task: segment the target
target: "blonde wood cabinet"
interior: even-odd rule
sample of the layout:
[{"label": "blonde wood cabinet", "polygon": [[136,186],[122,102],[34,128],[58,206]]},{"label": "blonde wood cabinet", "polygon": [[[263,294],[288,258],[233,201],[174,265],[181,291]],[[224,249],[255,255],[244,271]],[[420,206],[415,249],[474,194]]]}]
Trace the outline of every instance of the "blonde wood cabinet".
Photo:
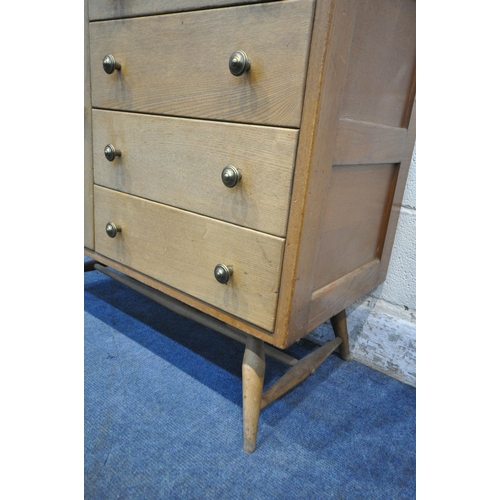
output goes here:
[{"label": "blonde wood cabinet", "polygon": [[[385,280],[415,137],[415,0],[278,0],[272,1],[196,0],[172,1],[88,0],[85,7],[85,252],[101,270],[112,268],[226,334],[230,331],[247,345],[243,362],[244,447],[248,453],[254,450],[260,409],[305,378],[324,357],[338,347],[344,359],[349,358],[344,309]],[[288,377],[262,396],[266,352],[279,358],[280,351],[331,319],[337,338],[313,360],[283,360],[293,366]]]}]

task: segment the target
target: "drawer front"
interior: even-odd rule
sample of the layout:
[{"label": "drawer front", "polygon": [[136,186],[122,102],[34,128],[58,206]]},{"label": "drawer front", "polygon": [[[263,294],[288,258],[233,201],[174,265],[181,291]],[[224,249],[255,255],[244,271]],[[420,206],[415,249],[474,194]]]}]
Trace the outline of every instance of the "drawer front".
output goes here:
[{"label": "drawer front", "polygon": [[[282,239],[132,196],[96,186],[95,191],[95,247],[97,252],[177,289],[269,331],[273,330],[276,310],[284,240]],[[214,278],[214,267],[219,264],[233,267],[233,274],[226,285],[221,284]],[[108,222],[112,222],[122,230],[113,238],[108,236],[105,229]]]},{"label": "drawer front", "polygon": [[120,18],[174,12],[220,7],[228,5],[249,4],[265,1],[277,1],[275,0],[175,0],[144,0],[140,1],[134,0],[89,0],[89,16],[90,20],[99,20]]},{"label": "drawer front", "polygon": [[[107,187],[275,235],[284,236],[287,222],[292,177],[298,130],[175,118],[111,111],[93,110],[94,172],[95,183]],[[221,179],[222,170],[230,165],[240,171],[241,178],[234,187],[226,187]],[[110,162],[105,158],[104,149],[109,143],[122,153]]]},{"label": "drawer front", "polygon": [[[314,0],[291,0],[269,3],[139,18],[90,23],[90,43],[92,106],[100,108],[290,127],[299,127],[301,114]],[[244,50],[251,62],[251,69],[239,77],[229,71],[229,57],[236,50]],[[121,67],[110,74],[103,70],[103,57],[112,54]]]}]

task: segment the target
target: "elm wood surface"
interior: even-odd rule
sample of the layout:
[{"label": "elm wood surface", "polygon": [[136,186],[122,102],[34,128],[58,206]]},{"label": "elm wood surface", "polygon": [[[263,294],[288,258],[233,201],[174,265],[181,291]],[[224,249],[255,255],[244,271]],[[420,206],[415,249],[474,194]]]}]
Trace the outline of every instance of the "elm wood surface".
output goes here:
[{"label": "elm wood surface", "polygon": [[381,263],[379,259],[374,260],[358,268],[333,282],[314,292],[312,296],[309,312],[309,321],[306,330],[311,331],[323,322],[328,321],[329,317],[325,317],[325,311],[332,310],[336,310],[341,311],[356,301],[359,297],[359,290],[367,288],[372,289],[380,282],[380,273]]},{"label": "elm wood surface", "polygon": [[[112,21],[94,22],[90,24],[90,46],[92,101],[92,107],[160,114],[299,128],[314,0],[287,0],[268,3],[264,9],[261,5],[250,5],[227,8]],[[233,76],[228,69],[229,56],[236,50],[245,50],[251,62],[251,70],[240,77]],[[102,58],[111,53],[121,65],[121,70],[107,75],[102,68]]]},{"label": "elm wood surface", "polygon": [[[147,200],[96,186],[94,201],[96,210],[95,223],[95,241],[96,251],[143,273],[155,277],[165,283],[197,298],[211,304],[269,331],[273,331],[281,265],[283,239],[226,223]],[[227,285],[220,284],[214,277],[214,267],[221,263],[233,266],[234,271]],[[110,238],[105,231],[106,224],[111,221],[122,229],[115,238]]]},{"label": "elm wood surface", "polygon": [[134,0],[89,0],[90,6],[90,19],[95,20],[112,19],[157,14],[162,14],[170,12],[176,12],[200,9],[206,9],[215,8],[232,5],[257,3],[274,1],[278,0],[144,0],[140,1]]},{"label": "elm wood surface", "polygon": [[400,162],[405,150],[406,140],[408,133],[407,129],[347,119],[344,118],[340,120],[333,159],[333,165],[355,165],[385,163],[395,163]]},{"label": "elm wood surface", "polygon": [[357,2],[356,23],[349,56],[349,62],[343,92],[341,118],[345,118],[394,127],[407,128],[415,89],[415,43],[416,35],[415,0],[366,0]]},{"label": "elm wood surface", "polygon": [[226,312],[226,311],[198,299],[188,294],[140,272],[106,256],[89,249],[84,249],[84,255],[102,264],[118,271],[144,284],[178,300],[239,330],[247,334],[252,335],[265,340],[272,345],[273,342],[273,333],[265,330]]},{"label": "elm wood surface", "polygon": [[345,361],[350,361],[350,351],[349,344],[347,323],[345,310],[341,310],[337,315],[333,316],[330,320],[334,333],[335,337],[342,341],[339,346],[339,351],[341,358]]},{"label": "elm wood surface", "polygon": [[318,255],[332,255],[331,259],[321,258],[317,259],[313,285],[315,290],[320,289],[367,263],[380,257],[387,225],[388,212],[391,206],[398,172],[397,166],[390,164],[378,165],[334,166],[331,170],[324,202],[324,215],[321,222]]},{"label": "elm wood surface", "polygon": [[[285,236],[298,131],[289,129],[157,116],[135,113],[95,110],[92,114],[93,123],[94,155],[94,176],[95,184],[188,210],[211,217],[279,236]],[[230,189],[221,182],[221,171],[229,164],[241,171],[243,179]],[[121,156],[110,162],[104,157],[103,148],[110,143],[121,150]]]},{"label": "elm wood surface", "polygon": [[251,454],[255,449],[261,405],[262,392],[264,383],[265,367],[265,361],[264,342],[260,339],[249,336],[247,340],[242,366],[242,384],[243,428],[243,447],[245,452]]},{"label": "elm wood surface", "polygon": [[282,376],[274,385],[270,387],[262,397],[261,404],[261,410],[288,392],[293,388],[310,376],[314,374],[316,369],[326,360],[328,356],[342,344],[342,338],[334,338],[320,347],[297,363]]}]

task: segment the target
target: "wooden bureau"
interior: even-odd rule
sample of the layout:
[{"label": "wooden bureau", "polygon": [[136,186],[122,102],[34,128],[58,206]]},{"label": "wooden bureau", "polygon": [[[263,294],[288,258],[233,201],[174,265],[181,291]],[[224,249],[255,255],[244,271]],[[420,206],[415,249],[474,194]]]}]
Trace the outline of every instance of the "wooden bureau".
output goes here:
[{"label": "wooden bureau", "polygon": [[[415,137],[415,0],[407,0],[115,0],[85,0],[85,254],[93,260],[85,267],[107,273],[175,310],[246,343],[243,370],[244,450],[254,451],[260,410],[305,378],[337,347],[345,360],[349,358],[345,308],[385,280]],[[296,361],[280,351],[330,319],[337,337],[306,359]],[[293,366],[283,379],[262,395],[266,353]]]}]

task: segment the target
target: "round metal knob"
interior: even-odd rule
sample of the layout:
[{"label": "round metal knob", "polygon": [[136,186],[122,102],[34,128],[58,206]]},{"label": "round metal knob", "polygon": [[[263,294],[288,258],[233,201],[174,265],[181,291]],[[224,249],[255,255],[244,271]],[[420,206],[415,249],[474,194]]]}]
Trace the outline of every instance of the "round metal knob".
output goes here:
[{"label": "round metal knob", "polygon": [[118,156],[121,156],[121,151],[115,148],[112,144],[109,144],[105,146],[104,150],[104,154],[107,160],[111,162],[112,161]]},{"label": "round metal knob", "polygon": [[229,165],[224,168],[221,175],[222,181],[225,186],[231,188],[235,186],[241,180],[242,176],[241,172],[233,166]]},{"label": "round metal knob", "polygon": [[114,238],[117,234],[119,232],[122,230],[120,226],[116,226],[115,223],[111,222],[108,222],[106,225],[106,232],[109,237]]},{"label": "round metal knob", "polygon": [[215,267],[214,271],[214,275],[217,281],[222,284],[226,284],[229,280],[231,276],[233,273],[233,267],[231,266],[227,266],[223,264],[219,264]]},{"label": "round metal knob", "polygon": [[250,70],[251,63],[247,56],[245,52],[241,50],[237,50],[230,55],[229,62],[229,69],[232,74],[236,76],[240,76],[244,73]]},{"label": "round metal knob", "polygon": [[115,70],[119,70],[121,69],[121,65],[115,59],[113,55],[109,54],[103,58],[103,62],[102,63],[104,71],[108,74],[112,74]]}]

